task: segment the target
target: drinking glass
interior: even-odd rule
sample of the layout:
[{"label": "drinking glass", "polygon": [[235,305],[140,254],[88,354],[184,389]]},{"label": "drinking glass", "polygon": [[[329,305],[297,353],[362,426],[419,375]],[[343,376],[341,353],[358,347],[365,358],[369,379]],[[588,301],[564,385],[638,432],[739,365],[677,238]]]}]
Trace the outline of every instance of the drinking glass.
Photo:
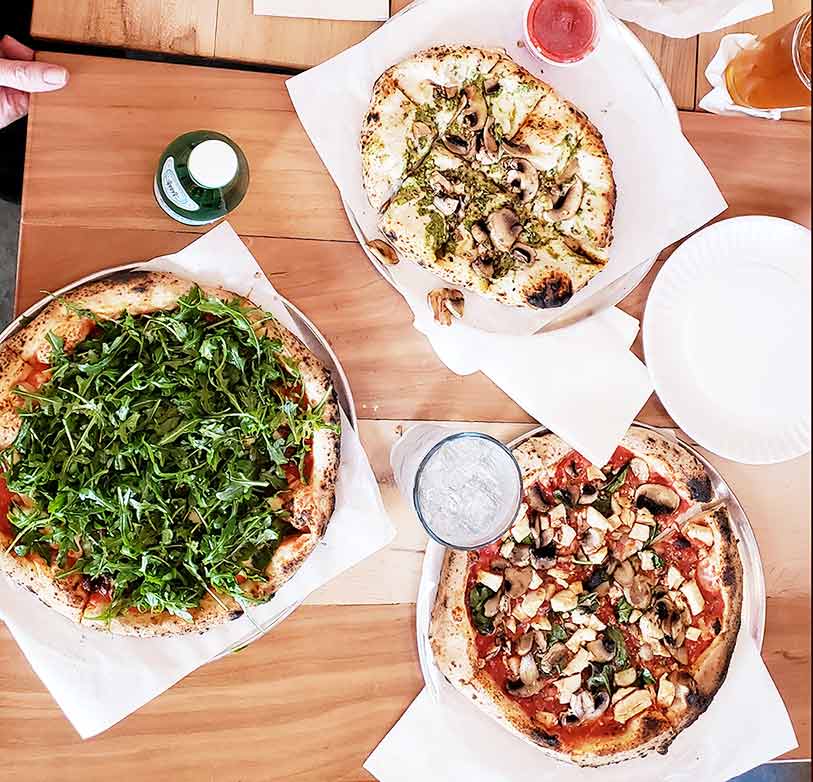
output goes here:
[{"label": "drinking glass", "polygon": [[786,109],[803,108],[810,105],[811,85],[811,15],[809,11],[768,36],[758,39],[754,45],[741,50],[726,68],[725,79],[728,92],[735,104],[757,109]]},{"label": "drinking glass", "polygon": [[512,453],[501,443],[488,435],[476,432],[456,432],[451,428],[433,424],[417,424],[406,431],[392,449],[390,460],[396,483],[405,500],[415,511],[427,534],[440,544],[450,548],[468,550],[480,548],[500,538],[517,518],[522,496],[522,481],[519,467]]}]

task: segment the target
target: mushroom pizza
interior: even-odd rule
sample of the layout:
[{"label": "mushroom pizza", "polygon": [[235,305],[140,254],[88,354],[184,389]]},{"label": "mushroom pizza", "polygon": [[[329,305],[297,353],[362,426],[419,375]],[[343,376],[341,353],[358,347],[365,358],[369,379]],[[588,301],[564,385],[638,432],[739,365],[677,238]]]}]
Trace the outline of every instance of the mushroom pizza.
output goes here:
[{"label": "mushroom pizza", "polygon": [[581,111],[508,57],[504,51],[462,46],[440,46],[421,52],[387,70],[376,83],[361,135],[363,182],[370,204],[379,213],[378,226],[392,246],[377,240],[372,246],[389,264],[402,259],[416,262],[449,282],[505,304],[530,308],[560,307],[607,264],[616,196],[611,161],[599,132]]},{"label": "mushroom pizza", "polygon": [[476,552],[447,551],[432,617],[430,639],[436,662],[449,681],[494,718],[559,759],[592,766],[622,761],[654,750],[665,752],[673,739],[703,713],[725,678],[740,625],[742,594],[742,568],[731,520],[724,506],[714,507],[710,482],[702,465],[686,451],[648,431],[632,428],[605,466],[592,465],[553,434],[531,438],[514,451],[523,473],[524,498],[518,518],[501,540]]},{"label": "mushroom pizza", "polygon": [[121,634],[147,636],[197,632],[242,615],[245,605],[266,601],[292,576],[318,544],[333,512],[340,439],[338,405],[328,372],[299,340],[245,298],[162,273],[124,272],[78,288],[51,303],[0,348],[0,568],[60,613],[84,625]]}]

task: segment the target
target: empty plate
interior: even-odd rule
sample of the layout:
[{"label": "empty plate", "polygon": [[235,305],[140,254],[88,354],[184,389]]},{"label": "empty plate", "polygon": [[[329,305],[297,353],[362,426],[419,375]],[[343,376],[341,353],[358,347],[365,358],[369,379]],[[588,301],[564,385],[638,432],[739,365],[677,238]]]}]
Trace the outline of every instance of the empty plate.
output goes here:
[{"label": "empty plate", "polygon": [[645,356],[658,396],[681,429],[703,447],[723,457],[746,464],[775,463],[800,456],[811,449],[811,231],[788,220],[763,216],[746,216],[719,222],[697,233],[676,250],[655,279],[646,307],[643,332]]}]

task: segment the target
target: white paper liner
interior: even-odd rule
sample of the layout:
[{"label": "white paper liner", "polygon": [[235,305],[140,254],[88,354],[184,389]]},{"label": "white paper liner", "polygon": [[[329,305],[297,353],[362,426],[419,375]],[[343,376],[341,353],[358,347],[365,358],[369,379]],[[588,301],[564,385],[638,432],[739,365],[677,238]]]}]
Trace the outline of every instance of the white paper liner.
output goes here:
[{"label": "white paper liner", "polygon": [[673,38],[689,38],[701,33],[714,31],[763,14],[770,13],[773,9],[772,0],[605,0],[609,10],[621,19],[634,22],[647,29]]},{"label": "white paper liner", "polygon": [[[375,214],[363,193],[359,139],[362,119],[368,107],[373,84],[385,69],[418,50],[439,43],[464,43],[505,48],[510,56],[533,73],[540,75],[585,112],[601,131],[614,164],[618,198],[609,264],[562,309],[538,312],[503,306],[467,292],[464,322],[489,332],[529,334],[711,219],[727,206],[709,173],[674,123],[674,113],[664,105],[620,24],[606,17],[598,51],[577,67],[541,66],[521,42],[525,0],[510,0],[496,5],[485,0],[427,0],[397,16],[361,43],[321,65],[289,80],[287,86],[301,121],[367,239],[378,236]],[[410,262],[388,268],[413,309],[427,309],[426,294],[441,283],[438,277]]]},{"label": "white paper liner", "polygon": [[[308,594],[393,541],[396,532],[383,507],[376,480],[357,435],[342,412],[341,459],[336,490],[336,507],[323,541],[289,582],[280,589],[269,603],[247,610],[254,622],[247,615],[203,634],[168,638],[131,638],[108,635],[75,624],[41,603],[35,596],[0,577],[0,616],[9,628],[24,655],[83,739],[104,731],[202,665],[257,635],[255,623],[263,626],[302,601]],[[273,313],[285,327],[298,334],[298,329],[262,270],[228,223],[222,223],[178,253],[143,264],[144,269],[169,271],[202,284],[218,286],[250,298],[255,304]]]}]

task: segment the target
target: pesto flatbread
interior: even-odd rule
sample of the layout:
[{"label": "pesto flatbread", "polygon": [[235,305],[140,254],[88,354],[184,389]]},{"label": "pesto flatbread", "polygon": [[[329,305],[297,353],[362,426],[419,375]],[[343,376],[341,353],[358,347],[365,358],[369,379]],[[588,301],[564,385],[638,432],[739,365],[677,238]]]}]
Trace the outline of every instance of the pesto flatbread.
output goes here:
[{"label": "pesto flatbread", "polygon": [[632,428],[605,466],[592,465],[552,433],[529,439],[514,451],[523,475],[524,499],[516,522],[501,540],[476,552],[447,551],[431,620],[430,639],[436,663],[452,685],[510,730],[531,741],[552,757],[590,767],[627,760],[651,751],[666,752],[673,739],[702,715],[725,679],[740,627],[743,575],[733,524],[725,507],[694,514],[685,511],[714,498],[704,466],[682,449],[648,431]]},{"label": "pesto flatbread", "polygon": [[246,605],[267,600],[299,568],[324,534],[334,507],[339,451],[339,411],[329,374],[298,339],[247,300],[223,290],[203,288],[167,273],[122,273],[79,288],[57,300],[0,347],[0,569],[68,618],[100,630],[143,636],[197,632],[241,615]]},{"label": "pesto flatbread", "polygon": [[581,112],[501,51],[467,46],[440,46],[418,53],[385,72],[376,84],[364,125],[361,142],[364,187],[371,205],[379,212],[379,227],[399,258],[418,263],[449,282],[510,306],[531,308],[561,307],[606,265],[615,205],[615,188],[611,161],[598,131]]}]

